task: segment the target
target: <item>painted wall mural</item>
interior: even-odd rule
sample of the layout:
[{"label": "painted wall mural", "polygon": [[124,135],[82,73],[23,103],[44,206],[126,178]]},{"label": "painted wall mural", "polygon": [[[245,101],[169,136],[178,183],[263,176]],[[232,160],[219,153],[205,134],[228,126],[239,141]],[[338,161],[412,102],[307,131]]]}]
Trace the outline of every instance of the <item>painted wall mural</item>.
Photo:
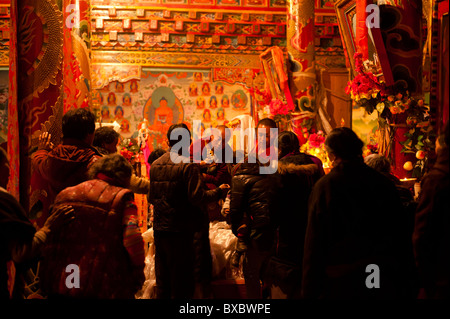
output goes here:
[{"label": "painted wall mural", "polygon": [[236,116],[251,113],[251,98],[246,88],[245,76],[250,79],[257,70],[244,70],[240,73],[234,70],[234,81],[232,76],[222,81],[220,75],[224,75],[218,70],[180,70],[162,69],[160,70],[140,71],[140,80],[134,79],[125,82],[113,81],[100,88],[94,90],[94,100],[100,113],[101,122],[111,123],[115,121],[121,126],[120,133],[124,138],[136,137],[140,123],[147,119],[150,132],[150,149],[164,146],[167,130],[173,123],[185,122],[197,138],[200,127],[193,127],[193,120],[200,120],[204,128],[225,124]]}]

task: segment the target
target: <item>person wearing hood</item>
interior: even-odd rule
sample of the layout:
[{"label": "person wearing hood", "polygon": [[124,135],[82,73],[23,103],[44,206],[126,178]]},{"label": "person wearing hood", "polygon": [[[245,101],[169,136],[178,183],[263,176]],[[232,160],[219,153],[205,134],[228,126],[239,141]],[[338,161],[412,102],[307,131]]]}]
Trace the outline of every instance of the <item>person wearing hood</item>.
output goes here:
[{"label": "person wearing hood", "polygon": [[48,184],[48,200],[51,205],[59,192],[68,187],[76,185],[88,179],[88,170],[91,165],[102,156],[96,148],[92,145],[94,137],[96,116],[86,108],[78,108],[67,111],[62,118],[62,126],[63,140],[61,144],[52,148],[50,142],[51,136],[48,132],[44,132],[40,137],[40,142],[37,150],[32,156],[32,166]]},{"label": "person wearing hood", "polygon": [[268,263],[267,270],[267,278],[271,283],[271,293],[272,299],[299,299],[301,295],[301,286],[303,250],[307,219],[307,208],[309,195],[315,182],[322,176],[318,167],[308,154],[301,153],[298,137],[292,131],[284,131],[278,135],[278,172],[281,182],[281,186],[279,190],[280,204],[279,214],[274,217],[274,221],[277,226],[277,232],[275,249]]}]

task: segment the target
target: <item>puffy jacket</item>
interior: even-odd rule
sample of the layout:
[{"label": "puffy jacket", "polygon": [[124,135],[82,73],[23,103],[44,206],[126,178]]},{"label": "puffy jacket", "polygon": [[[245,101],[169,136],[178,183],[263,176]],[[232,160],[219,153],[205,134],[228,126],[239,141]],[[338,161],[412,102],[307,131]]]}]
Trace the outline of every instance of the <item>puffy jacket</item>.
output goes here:
[{"label": "puffy jacket", "polygon": [[[123,243],[123,213],[126,203],[133,200],[133,194],[130,190],[119,187],[113,186],[101,180],[96,179],[87,181],[76,186],[68,188],[59,193],[55,201],[55,206],[62,205],[71,205],[75,212],[75,219],[58,230],[54,230],[48,240],[41,263],[42,288],[49,294],[55,294],[79,298],[90,298],[109,299],[116,298],[127,299],[134,298],[134,294],[141,288],[145,278],[143,273],[144,265],[133,265],[129,255]],[[65,281],[72,271],[66,272],[66,267],[71,264],[77,265],[80,273],[80,288],[68,288]]]},{"label": "puffy jacket", "polygon": [[150,189],[148,198],[154,209],[153,224],[154,231],[167,231],[178,232],[193,231],[193,227],[201,216],[201,206],[214,201],[219,200],[222,195],[222,190],[218,188],[211,190],[207,190],[201,179],[200,171],[198,165],[194,163],[176,163],[172,162],[170,156],[171,152],[168,152],[152,163],[150,171]]},{"label": "puffy jacket", "polygon": [[274,218],[278,228],[278,240],[277,249],[275,255],[280,258],[285,259],[300,266],[303,258],[304,235],[305,237],[308,209],[308,201],[313,185],[319,178],[319,169],[310,158],[308,155],[302,153],[285,157],[279,160],[278,165],[278,172],[281,181],[280,196],[280,214]]},{"label": "puffy jacket", "polygon": [[262,247],[269,250],[273,243],[275,232],[275,225],[272,218],[277,215],[279,210],[277,193],[280,186],[279,176],[276,174],[260,174],[260,163],[240,163],[234,169],[234,173],[232,179],[230,202],[230,221],[233,233],[238,237],[238,229],[241,225],[246,215],[249,220],[250,238],[259,241]]}]

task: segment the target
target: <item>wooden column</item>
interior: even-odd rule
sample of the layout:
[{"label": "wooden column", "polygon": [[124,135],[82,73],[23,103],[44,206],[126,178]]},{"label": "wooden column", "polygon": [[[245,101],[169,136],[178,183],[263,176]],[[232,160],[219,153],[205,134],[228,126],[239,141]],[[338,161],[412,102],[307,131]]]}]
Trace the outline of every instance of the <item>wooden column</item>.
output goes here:
[{"label": "wooden column", "polygon": [[[288,4],[287,33],[287,49],[289,57],[290,67],[289,66],[290,87],[297,113],[298,112],[314,112],[314,100],[316,79],[315,66],[314,24],[314,1],[306,0],[290,0]],[[302,128],[305,127],[310,128],[314,122],[314,118],[304,118],[293,121],[294,132],[296,132],[302,144],[307,140],[303,137]]]},{"label": "wooden column", "polygon": [[[45,186],[35,182],[32,176],[30,155],[36,145],[41,129],[45,128],[51,132],[55,142],[60,136],[60,127],[55,119],[60,118],[62,102],[62,60],[63,32],[62,13],[57,0],[17,0],[11,2],[11,13],[10,92],[8,111],[8,153],[11,164],[11,175],[8,188],[19,201],[28,213],[39,200],[45,201],[46,193]],[[29,216],[33,221],[36,216]]]}]

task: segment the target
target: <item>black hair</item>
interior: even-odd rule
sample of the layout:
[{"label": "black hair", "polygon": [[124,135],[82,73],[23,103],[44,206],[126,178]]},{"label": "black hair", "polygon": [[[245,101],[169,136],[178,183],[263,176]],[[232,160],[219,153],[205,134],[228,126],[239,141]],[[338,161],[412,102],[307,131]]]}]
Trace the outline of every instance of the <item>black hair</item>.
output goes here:
[{"label": "black hair", "polygon": [[189,134],[189,138],[191,138],[191,135],[189,130],[186,124],[184,123],[178,123],[170,126],[167,133],[167,138],[169,142],[169,146],[171,147],[173,146],[180,141],[182,137],[180,136],[179,135],[177,139],[172,140],[170,136],[171,136],[172,131],[176,129],[186,129]]},{"label": "black hair", "polygon": [[260,120],[257,125],[257,128],[263,125],[268,127],[271,128],[277,128],[277,124],[276,123],[273,119],[268,118],[264,118]]},{"label": "black hair", "polygon": [[329,148],[334,155],[344,160],[348,160],[360,158],[362,159],[362,149],[364,145],[361,139],[357,136],[355,132],[349,128],[345,127],[340,127],[332,130],[328,135],[325,141],[325,145]]},{"label": "black hair", "polygon": [[120,134],[115,131],[112,127],[104,126],[105,127],[100,127],[95,130],[93,145],[94,146],[99,147],[103,147],[103,144],[110,144],[114,142],[119,139],[120,135]]},{"label": "black hair", "polygon": [[153,150],[150,154],[147,160],[147,161],[150,165],[156,160],[166,153],[166,151],[165,150],[161,148],[156,148],[158,149]]},{"label": "black hair", "polygon": [[129,162],[120,154],[112,154],[110,155],[104,156],[99,159],[93,163],[89,170],[89,177],[92,179],[96,178],[97,174],[101,173],[107,176],[112,180],[110,184],[121,187],[128,187],[133,172],[133,168]]},{"label": "black hair", "polygon": [[297,136],[294,132],[290,131],[282,131],[278,136],[278,148],[281,154],[278,156],[281,158],[290,153],[294,152],[299,154],[300,144]]},{"label": "black hair", "polygon": [[63,117],[62,122],[62,130],[64,138],[71,138],[80,140],[84,140],[87,135],[94,133],[95,129],[95,123],[96,119],[95,115],[91,111],[86,108],[79,108],[75,109],[72,109],[66,112]]}]

